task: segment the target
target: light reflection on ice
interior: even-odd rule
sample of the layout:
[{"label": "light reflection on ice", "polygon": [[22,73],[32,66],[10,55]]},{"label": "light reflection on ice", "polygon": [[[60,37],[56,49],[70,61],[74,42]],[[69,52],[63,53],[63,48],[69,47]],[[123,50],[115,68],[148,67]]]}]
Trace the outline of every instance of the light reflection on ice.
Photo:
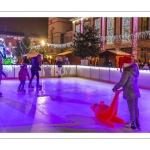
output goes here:
[{"label": "light reflection on ice", "polygon": [[50,100],[50,96],[42,96],[37,98],[37,103],[40,104],[46,103],[46,102]]}]

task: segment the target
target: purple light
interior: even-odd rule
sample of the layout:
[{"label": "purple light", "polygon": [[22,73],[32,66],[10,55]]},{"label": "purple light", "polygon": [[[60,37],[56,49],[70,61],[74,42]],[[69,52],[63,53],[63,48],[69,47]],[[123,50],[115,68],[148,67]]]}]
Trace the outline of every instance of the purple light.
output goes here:
[{"label": "purple light", "polygon": [[83,18],[81,18],[80,25],[80,32],[83,33]]},{"label": "purple light", "polygon": [[[105,17],[102,17],[102,35],[104,38],[105,34]],[[104,51],[104,45],[103,43],[102,48]]]},{"label": "purple light", "polygon": [[[138,31],[138,17],[134,17],[133,20],[133,34],[137,33]],[[137,35],[136,38],[133,39],[133,53],[135,57],[136,60],[137,56]]]}]

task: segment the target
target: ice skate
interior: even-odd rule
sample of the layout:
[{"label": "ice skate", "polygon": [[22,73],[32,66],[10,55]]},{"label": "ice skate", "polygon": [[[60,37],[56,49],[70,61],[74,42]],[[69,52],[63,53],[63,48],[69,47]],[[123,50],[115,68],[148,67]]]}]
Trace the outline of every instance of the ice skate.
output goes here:
[{"label": "ice skate", "polygon": [[36,85],[36,88],[42,88],[42,85],[38,85],[40,84]]},{"label": "ice skate", "polygon": [[136,119],[136,126],[138,130],[141,130],[140,125],[140,123],[138,119]]},{"label": "ice skate", "polygon": [[28,87],[30,89],[34,89],[34,85],[33,87],[30,83]]},{"label": "ice skate", "polygon": [[129,123],[125,123],[124,127],[130,129],[135,130],[136,128],[135,122],[133,121]]},{"label": "ice skate", "polygon": [[27,90],[23,89],[19,91],[22,93],[25,93],[26,91]]}]

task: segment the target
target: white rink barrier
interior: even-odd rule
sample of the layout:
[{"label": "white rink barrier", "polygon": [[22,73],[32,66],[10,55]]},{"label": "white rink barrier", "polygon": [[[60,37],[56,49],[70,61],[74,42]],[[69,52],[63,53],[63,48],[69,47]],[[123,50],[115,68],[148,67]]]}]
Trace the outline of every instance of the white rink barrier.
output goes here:
[{"label": "white rink barrier", "polygon": [[[72,76],[88,78],[104,81],[108,82],[117,83],[119,80],[121,76],[121,74],[119,68],[112,68],[104,67],[90,66],[72,65],[63,65],[62,73],[62,77]],[[57,66],[55,65],[42,65],[41,67],[41,71],[39,71],[40,75],[40,77],[46,78],[53,77],[57,77],[58,73],[57,72]],[[141,87],[150,89],[150,70],[140,70],[139,82],[139,86]],[[18,73],[20,69],[20,65],[3,65],[3,70],[7,76],[7,78],[18,78]],[[30,69],[31,66],[29,64],[28,67],[29,74],[31,74]]]}]

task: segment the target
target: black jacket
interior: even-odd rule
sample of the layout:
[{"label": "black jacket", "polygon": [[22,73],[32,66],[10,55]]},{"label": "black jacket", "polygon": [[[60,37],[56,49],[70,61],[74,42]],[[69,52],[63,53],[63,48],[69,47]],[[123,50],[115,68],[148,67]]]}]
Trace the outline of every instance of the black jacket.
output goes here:
[{"label": "black jacket", "polygon": [[56,62],[56,64],[58,67],[62,67],[62,61],[57,60],[59,61]]}]

